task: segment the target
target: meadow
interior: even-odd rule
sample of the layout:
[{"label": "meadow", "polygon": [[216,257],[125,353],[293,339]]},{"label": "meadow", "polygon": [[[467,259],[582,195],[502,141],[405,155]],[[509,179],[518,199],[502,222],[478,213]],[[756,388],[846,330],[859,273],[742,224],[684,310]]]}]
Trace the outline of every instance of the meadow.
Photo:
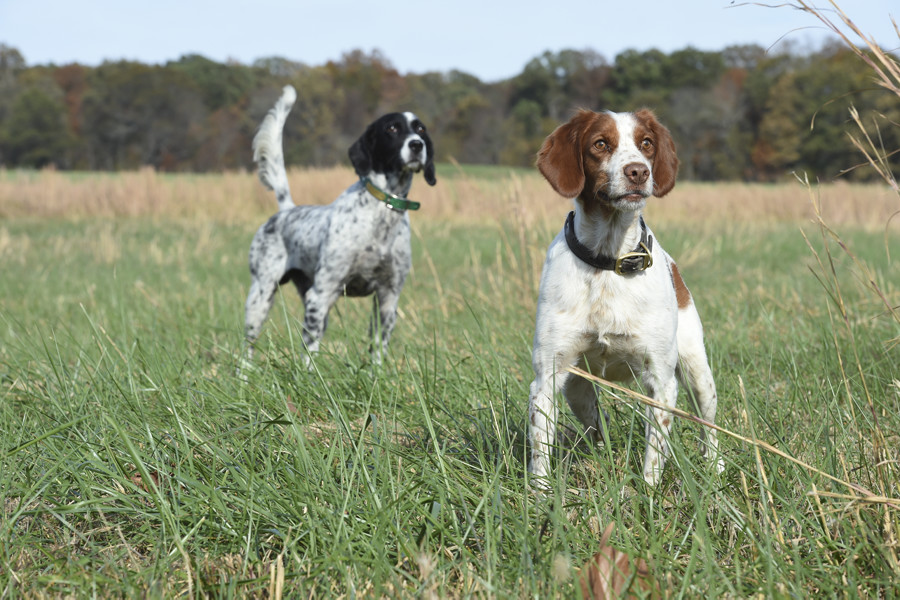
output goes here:
[{"label": "meadow", "polygon": [[[410,195],[424,206],[412,215],[414,268],[406,284],[388,360],[373,366],[367,352],[369,300],[339,300],[312,372],[302,367],[302,306],[291,288],[280,293],[246,380],[235,373],[242,342],[243,304],[248,286],[247,249],[254,230],[274,211],[275,201],[251,173],[164,176],[151,170],[118,174],[0,171],[0,598],[109,596],[324,597],[579,597],[579,569],[598,549],[602,530],[614,522],[611,545],[648,563],[662,597],[896,597],[900,544],[900,371],[898,358],[900,289],[898,197],[885,185],[679,184],[667,198],[650,200],[646,218],[688,282],[703,319],[710,362],[718,384],[720,439],[727,470],[716,476],[698,455],[699,426],[687,419],[677,420],[663,482],[654,490],[642,481],[643,409],[633,394],[603,385],[600,402],[611,418],[608,442],[587,446],[566,408],[562,418],[572,432],[554,463],[552,493],[536,496],[525,482],[527,403],[536,294],[544,252],[571,208],[533,171],[443,164],[434,189],[417,180]],[[354,179],[350,169],[291,170],[295,200],[327,203]]]}]

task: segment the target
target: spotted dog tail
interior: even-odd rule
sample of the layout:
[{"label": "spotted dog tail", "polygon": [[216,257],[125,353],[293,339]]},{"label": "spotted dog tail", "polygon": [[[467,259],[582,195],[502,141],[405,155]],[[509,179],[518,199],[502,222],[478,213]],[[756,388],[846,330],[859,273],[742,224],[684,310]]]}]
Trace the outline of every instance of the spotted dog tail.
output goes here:
[{"label": "spotted dog tail", "polygon": [[283,88],[283,92],[273,108],[269,110],[252,142],[253,158],[258,165],[258,172],[259,178],[264,185],[275,192],[278,203],[279,211],[288,209],[295,206],[291,196],[289,185],[284,164],[282,140],[282,134],[285,121],[296,99],[296,92],[292,85],[288,85]]}]

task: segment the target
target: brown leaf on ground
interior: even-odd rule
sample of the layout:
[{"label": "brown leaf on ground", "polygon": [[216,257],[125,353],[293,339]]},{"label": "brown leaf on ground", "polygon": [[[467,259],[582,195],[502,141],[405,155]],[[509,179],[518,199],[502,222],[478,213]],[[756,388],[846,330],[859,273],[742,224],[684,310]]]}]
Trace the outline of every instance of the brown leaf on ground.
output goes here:
[{"label": "brown leaf on ground", "polygon": [[598,600],[625,598],[660,598],[659,586],[653,577],[646,561],[641,558],[632,559],[629,555],[608,545],[608,541],[614,528],[614,523],[610,523],[606,528],[601,538],[600,549],[581,569],[579,578],[583,597],[587,599]]},{"label": "brown leaf on ground", "polygon": [[[151,493],[152,491],[151,487],[144,480],[140,473],[137,472],[132,475],[131,480],[135,485],[147,493]],[[147,472],[158,489],[159,483],[159,477],[158,473],[154,471]]]}]

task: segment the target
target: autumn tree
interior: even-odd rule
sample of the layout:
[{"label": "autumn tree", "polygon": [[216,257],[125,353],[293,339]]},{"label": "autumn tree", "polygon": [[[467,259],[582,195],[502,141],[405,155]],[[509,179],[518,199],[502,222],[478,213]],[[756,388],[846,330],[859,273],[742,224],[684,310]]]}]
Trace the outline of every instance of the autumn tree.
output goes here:
[{"label": "autumn tree", "polygon": [[[285,125],[285,158],[292,164],[301,164],[319,166],[325,166],[343,163],[347,160],[347,151],[352,142],[348,142],[348,137],[359,136],[363,131],[349,132],[349,136],[336,136],[335,133],[343,129],[339,119],[346,100],[346,91],[337,84],[328,68],[320,67],[305,67],[295,72],[290,81],[299,93],[290,117]],[[278,94],[274,94],[265,109],[270,108]]]},{"label": "autumn tree", "polygon": [[142,165],[150,165],[164,170],[178,168],[189,161],[196,148],[196,130],[206,119],[208,113],[199,90],[187,75],[177,70],[122,61],[113,63],[105,63],[93,70],[89,79],[90,90],[85,94],[83,105],[84,134],[91,168],[108,169],[136,168]]},{"label": "autumn tree", "polygon": [[[844,108],[845,102],[834,101],[849,99],[865,119],[878,118],[883,108],[891,109],[896,102],[885,102],[884,93],[871,84],[865,71],[858,69],[855,55],[841,46],[832,45],[813,55],[796,62],[776,79],[769,90],[764,114],[760,122],[758,139],[754,154],[756,166],[773,178],[793,172],[804,172],[818,179],[829,180],[839,176],[848,165],[848,157],[856,152],[846,134],[849,116]],[[896,128],[888,128],[883,140],[890,148],[897,148]],[[864,178],[870,174],[864,170],[851,173],[851,178]]]},{"label": "autumn tree", "polygon": [[[610,63],[593,49],[549,51],[532,58],[517,76],[488,84],[461,70],[401,75],[379,51],[354,51],[324,65],[314,66],[278,57],[263,58],[250,65],[216,62],[194,53],[160,66],[121,61],[94,66],[28,66],[19,52],[0,43],[0,164],[12,167],[54,164],[61,168],[130,169],[148,165],[164,170],[206,171],[253,168],[250,143],[262,118],[288,82],[297,87],[298,97],[284,132],[285,158],[290,165],[329,165],[347,162],[347,149],[373,119],[387,111],[413,110],[425,121],[435,142],[438,159],[464,163],[530,165],[545,136],[577,108],[623,110],[651,107],[672,132],[682,161],[682,179],[774,180],[802,170],[825,180],[840,175],[855,151],[847,137],[848,115],[835,100],[849,97],[867,123],[883,124],[880,140],[889,154],[899,146],[897,128],[887,124],[900,122],[900,108],[866,79],[849,53],[834,45],[813,52],[784,44],[776,53],[754,45],[733,46],[716,53],[687,48],[670,53],[654,50],[625,50]],[[845,176],[858,180],[873,176],[868,168],[859,168]]]},{"label": "autumn tree", "polygon": [[496,134],[495,123],[503,120],[504,112],[500,98],[502,94],[498,87],[483,83],[476,77],[461,71],[453,70],[446,73],[433,72],[420,75],[407,76],[410,88],[410,96],[414,99],[412,109],[427,125],[436,139],[437,153],[439,157],[451,158],[456,161],[489,164],[497,162],[498,147],[503,144]]}]

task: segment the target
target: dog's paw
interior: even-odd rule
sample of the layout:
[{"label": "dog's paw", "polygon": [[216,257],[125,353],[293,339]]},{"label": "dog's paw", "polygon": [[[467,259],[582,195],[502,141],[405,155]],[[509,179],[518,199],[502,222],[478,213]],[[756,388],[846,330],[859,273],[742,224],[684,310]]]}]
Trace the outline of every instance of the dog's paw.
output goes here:
[{"label": "dog's paw", "polygon": [[235,376],[244,383],[248,383],[248,373],[255,371],[257,367],[248,357],[242,356],[238,361],[238,363],[235,369]]},{"label": "dog's paw", "polygon": [[544,494],[550,491],[552,488],[546,465],[543,461],[533,459],[528,466],[528,484],[532,491],[539,494]]},{"label": "dog's paw", "polygon": [[714,461],[716,471],[717,475],[723,473],[725,469],[725,465],[723,457],[717,457]]},{"label": "dog's paw", "polygon": [[532,493],[539,496],[543,496],[551,492],[552,488],[548,477],[537,477],[532,475],[529,479],[529,488]]},{"label": "dog's paw", "polygon": [[643,477],[648,486],[657,487],[662,478],[662,469],[658,467],[646,468],[643,473]]}]

